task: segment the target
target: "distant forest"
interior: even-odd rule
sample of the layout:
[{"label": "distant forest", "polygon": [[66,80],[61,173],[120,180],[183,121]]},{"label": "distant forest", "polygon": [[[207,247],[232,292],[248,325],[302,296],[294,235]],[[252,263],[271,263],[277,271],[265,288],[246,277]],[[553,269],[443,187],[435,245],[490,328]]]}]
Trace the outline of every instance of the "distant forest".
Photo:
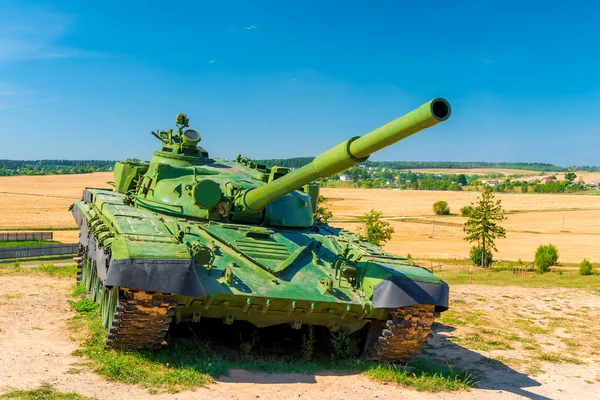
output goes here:
[{"label": "distant forest", "polygon": [[25,175],[40,175],[63,174],[74,174],[95,172],[102,171],[109,171],[114,165],[116,161],[104,160],[4,160],[0,159],[0,176]]},{"label": "distant forest", "polygon": [[[363,163],[366,167],[400,169],[423,169],[427,168],[446,169],[465,169],[486,168],[509,169],[530,170],[542,172],[563,172],[573,168],[568,168],[546,163],[496,162],[465,162],[443,161],[367,161]],[[269,166],[281,166],[291,168],[298,168],[312,161],[314,157],[295,157],[297,158],[254,160],[254,161],[261,164],[265,164]],[[581,166],[577,169],[587,171],[599,171],[600,167],[592,166]]]}]

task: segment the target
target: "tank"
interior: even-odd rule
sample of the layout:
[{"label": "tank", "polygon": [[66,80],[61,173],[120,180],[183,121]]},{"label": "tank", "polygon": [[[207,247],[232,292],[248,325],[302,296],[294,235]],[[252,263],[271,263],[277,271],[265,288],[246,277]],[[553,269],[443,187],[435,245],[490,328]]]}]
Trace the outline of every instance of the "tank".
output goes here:
[{"label": "tank", "polygon": [[448,285],[426,269],[415,265],[404,257],[389,253],[353,233],[313,220],[319,188],[314,182],[319,178],[331,176],[367,160],[371,154],[450,117],[450,105],[445,99],[438,98],[361,137],[353,137],[317,156],[311,163],[296,169],[260,165],[238,155],[235,161],[213,159],[199,144],[201,135],[190,127],[185,113],[176,117],[176,130],[151,132],[162,143],[149,162],[129,159],[115,163],[113,189],[85,188],[81,199],[70,207],[80,231],[77,279],[88,289],[90,297],[99,304],[106,335],[105,348],[147,349],[167,344],[169,326],[183,322],[198,322],[204,318],[220,319],[226,325],[242,319],[260,328],[283,324],[299,329],[305,324],[352,336],[359,352],[366,359],[405,362],[416,356],[431,337],[431,328],[435,318],[448,307]]}]

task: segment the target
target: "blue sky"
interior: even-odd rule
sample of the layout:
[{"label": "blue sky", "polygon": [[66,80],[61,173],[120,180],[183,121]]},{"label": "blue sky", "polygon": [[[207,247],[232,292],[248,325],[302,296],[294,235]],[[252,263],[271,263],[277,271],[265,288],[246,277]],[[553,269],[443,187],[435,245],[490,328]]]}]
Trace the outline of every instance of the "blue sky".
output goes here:
[{"label": "blue sky", "polygon": [[170,2],[134,1],[79,2],[57,0],[32,2],[4,0],[0,4],[0,158],[21,159],[119,159],[130,157],[148,159],[159,144],[148,131],[172,127],[176,113],[185,112],[203,137],[202,145],[215,157],[233,158],[237,152],[256,159],[315,155],[349,137],[366,133],[435,97],[447,97],[454,111],[450,120],[370,157],[375,160],[530,161],[569,165],[600,165],[600,2],[594,1],[253,1]]}]

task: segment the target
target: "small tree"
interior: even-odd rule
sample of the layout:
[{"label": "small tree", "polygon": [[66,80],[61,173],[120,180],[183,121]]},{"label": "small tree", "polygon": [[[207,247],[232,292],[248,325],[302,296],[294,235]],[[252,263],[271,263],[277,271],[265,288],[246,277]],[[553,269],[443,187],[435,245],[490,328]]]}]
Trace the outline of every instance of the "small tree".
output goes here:
[{"label": "small tree", "polygon": [[[493,261],[493,257],[492,253],[489,249],[485,249],[485,255],[482,249],[481,245],[477,244],[471,248],[470,253],[470,258],[474,265],[479,265],[486,268],[490,267]],[[482,261],[482,255],[484,255],[484,259]]]},{"label": "small tree", "polygon": [[373,209],[358,219],[363,223],[359,228],[361,235],[365,236],[369,242],[378,246],[379,246],[390,240],[392,235],[394,232],[394,228],[387,222],[380,220],[382,213]]},{"label": "small tree", "polygon": [[567,172],[564,177],[566,181],[573,182],[577,176],[574,172]]},{"label": "small tree", "polygon": [[592,275],[593,271],[593,265],[586,259],[585,259],[580,263],[579,268],[579,274],[583,276]]},{"label": "small tree", "polygon": [[494,201],[494,195],[491,188],[487,187],[483,192],[477,203],[471,203],[473,209],[468,219],[465,223],[463,229],[466,234],[464,240],[478,243],[481,251],[480,266],[485,267],[485,254],[487,249],[492,249],[496,252],[495,239],[505,237],[505,229],[498,224],[505,219],[503,210],[501,206],[501,200]]},{"label": "small tree", "polygon": [[320,195],[319,195],[317,199],[317,206],[315,211],[314,212],[314,219],[324,223],[327,223],[329,219],[333,218],[333,214],[328,208],[328,207],[324,204],[326,200],[324,196]]},{"label": "small tree", "polygon": [[436,215],[450,215],[450,209],[447,202],[445,201],[438,201],[433,204],[433,210]]},{"label": "small tree", "polygon": [[558,252],[557,247],[551,244],[546,245],[541,245],[537,248],[534,259],[534,262],[539,273],[544,273],[549,271],[551,266],[557,265],[558,257]]}]

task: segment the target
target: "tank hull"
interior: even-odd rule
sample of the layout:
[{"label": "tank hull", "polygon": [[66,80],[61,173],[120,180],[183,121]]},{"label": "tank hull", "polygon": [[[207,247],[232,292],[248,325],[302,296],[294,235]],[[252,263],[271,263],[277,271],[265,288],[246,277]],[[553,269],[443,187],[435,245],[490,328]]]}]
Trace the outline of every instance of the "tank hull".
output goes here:
[{"label": "tank hull", "polygon": [[[143,348],[159,346],[164,340],[170,324],[199,321],[203,318],[217,318],[228,324],[238,320],[248,321],[258,327],[288,324],[298,329],[303,325],[324,326],[331,330],[351,334],[362,330],[366,332],[375,321],[386,322],[396,314],[428,306],[421,319],[426,322],[422,335],[425,341],[435,314],[448,308],[448,286],[425,269],[412,265],[405,258],[394,256],[348,232],[323,224],[316,224],[310,229],[272,229],[235,224],[184,220],[143,210],[127,204],[127,196],[107,190],[86,189],[82,200],[74,204],[72,213],[80,228],[80,278],[90,291],[92,298],[100,303],[107,331],[107,347]],[[202,246],[211,256],[209,261],[201,265],[190,249],[194,246]],[[391,350],[377,352],[371,349],[372,358],[383,359]],[[404,354],[410,346],[402,345]]]}]

